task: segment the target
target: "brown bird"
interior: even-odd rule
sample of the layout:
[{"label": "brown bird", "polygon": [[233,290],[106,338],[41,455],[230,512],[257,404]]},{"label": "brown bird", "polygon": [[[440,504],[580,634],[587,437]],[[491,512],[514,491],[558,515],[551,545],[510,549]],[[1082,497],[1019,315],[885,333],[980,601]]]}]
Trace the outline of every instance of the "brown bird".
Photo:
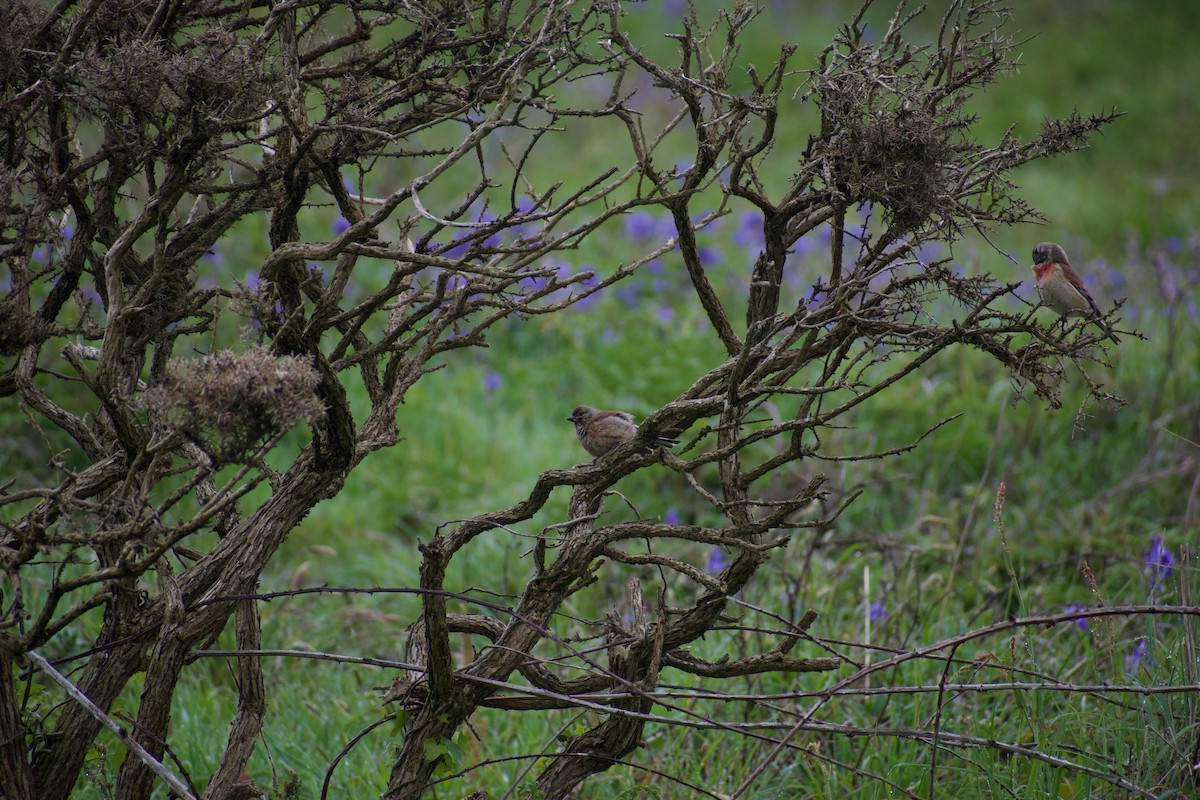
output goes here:
[{"label": "brown bird", "polygon": [[[574,423],[579,441],[588,453],[597,457],[605,454],[621,444],[633,440],[637,435],[639,430],[632,415],[626,412],[598,410],[587,406],[577,406],[567,420]],[[678,444],[677,440],[659,436],[651,446],[638,451],[642,455],[651,453],[654,447],[671,447]]]},{"label": "brown bird", "polygon": [[1033,249],[1033,272],[1038,293],[1045,305],[1065,318],[1072,315],[1084,316],[1093,322],[1115,343],[1120,343],[1109,327],[1103,322],[1101,313],[1092,297],[1086,289],[1078,273],[1072,268],[1062,247],[1054,243],[1042,242]]}]

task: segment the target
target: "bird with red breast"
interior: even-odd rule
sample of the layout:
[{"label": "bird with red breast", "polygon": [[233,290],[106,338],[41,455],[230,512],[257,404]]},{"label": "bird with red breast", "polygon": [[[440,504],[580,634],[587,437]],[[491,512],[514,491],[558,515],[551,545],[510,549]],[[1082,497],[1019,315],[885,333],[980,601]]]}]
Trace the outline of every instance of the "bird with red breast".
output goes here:
[{"label": "bird with red breast", "polygon": [[[639,431],[632,415],[626,412],[600,410],[587,406],[577,406],[567,420],[574,423],[579,441],[587,452],[596,457],[604,455],[623,443],[633,440]],[[649,454],[655,448],[669,448],[679,443],[677,440],[665,437],[657,437],[651,446],[638,451],[642,455]]]},{"label": "bird with red breast", "polygon": [[1042,302],[1064,319],[1069,316],[1083,316],[1093,322],[1115,343],[1119,344],[1119,340],[1104,322],[1099,308],[1085,287],[1079,274],[1072,268],[1062,247],[1053,242],[1042,242],[1034,248],[1032,269],[1037,290]]}]

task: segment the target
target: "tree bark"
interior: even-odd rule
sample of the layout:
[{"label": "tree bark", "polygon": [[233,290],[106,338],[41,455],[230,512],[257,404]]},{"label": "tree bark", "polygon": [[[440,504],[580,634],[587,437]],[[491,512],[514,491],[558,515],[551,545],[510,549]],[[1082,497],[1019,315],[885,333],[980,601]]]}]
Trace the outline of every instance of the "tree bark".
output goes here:
[{"label": "tree bark", "polygon": [[20,706],[13,673],[15,665],[8,651],[0,650],[0,796],[14,800],[32,800],[32,776],[27,758],[26,731],[21,719]]}]

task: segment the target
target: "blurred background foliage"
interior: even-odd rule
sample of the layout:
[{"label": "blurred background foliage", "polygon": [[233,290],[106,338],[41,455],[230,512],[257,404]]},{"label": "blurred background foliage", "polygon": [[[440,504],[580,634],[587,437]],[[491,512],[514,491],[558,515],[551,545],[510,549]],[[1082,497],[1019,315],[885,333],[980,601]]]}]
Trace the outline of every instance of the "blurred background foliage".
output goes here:
[{"label": "blurred background foliage", "polygon": [[[809,606],[820,612],[814,636],[894,647],[921,645],[1014,614],[1054,613],[1076,605],[1183,601],[1196,595],[1196,572],[1183,556],[1200,538],[1200,160],[1194,140],[1200,125],[1200,19],[1189,4],[1130,0],[1013,1],[1012,35],[1024,40],[1020,69],[971,101],[979,137],[994,141],[1010,126],[1024,139],[1035,135],[1045,118],[1116,108],[1126,113],[1083,153],[1029,166],[1017,175],[1024,196],[1047,217],[1045,225],[998,230],[991,241],[966,240],[949,253],[958,269],[1029,282],[1029,250],[1041,240],[1062,242],[1103,309],[1122,298],[1125,336],[1101,379],[1126,405],[1080,408],[1085,393],[1076,374],[1059,411],[1019,398],[1002,370],[978,356],[950,353],[884,394],[829,438],[846,454],[904,445],[946,415],[963,414],[908,455],[860,464],[814,463],[807,470],[829,474],[836,499],[861,486],[867,491],[829,530],[801,531],[775,558],[761,596],[740,599],[789,620]],[[626,282],[560,315],[510,323],[491,335],[489,349],[458,356],[414,387],[398,418],[406,441],[372,457],[294,532],[261,587],[416,585],[417,543],[439,525],[523,498],[540,471],[586,461],[566,417],[577,403],[628,410],[640,417],[669,400],[722,357],[678,261],[668,255]],[[1171,746],[1151,745],[1182,724],[1182,701],[1135,699],[1102,715],[1077,698],[1036,696],[1027,702],[988,696],[955,711],[946,724],[974,735],[1073,746],[1128,767],[1145,786],[1179,780]],[[251,766],[262,785],[295,770],[313,797],[334,754],[381,711],[370,687],[388,682],[381,672],[282,659],[267,668],[274,681],[307,687],[271,709],[264,744]],[[983,641],[958,653],[1086,679],[1149,683],[1182,681],[1197,668],[1180,655],[1189,629],[1181,621],[1130,619]],[[263,604],[265,645],[399,658],[416,603],[391,595],[295,598]],[[785,40],[800,44],[792,67],[806,70],[857,3],[768,1],[742,60],[765,67]],[[233,711],[232,671],[218,658],[187,672],[188,690],[175,716],[178,757],[202,775]],[[708,786],[728,787],[754,760],[753,743],[673,730],[652,737],[639,762]],[[565,493],[523,530],[478,539],[473,557],[454,561],[453,588],[518,593],[530,572],[528,535],[563,518]],[[1086,797],[1097,786],[1078,776],[981,750],[948,797],[989,796],[988,781],[1040,789],[1043,796]],[[699,235],[715,285],[729,293],[757,256],[756,217],[737,208]],[[541,721],[497,713],[477,720],[466,763],[553,746],[554,730],[571,719],[565,711]],[[604,271],[667,233],[665,216],[633,214],[565,256]],[[685,520],[704,513],[678,475],[650,467],[624,481],[620,489],[641,515]],[[851,773],[798,760],[755,789],[763,796],[884,795]],[[831,756],[883,772],[903,786],[919,784],[924,769],[901,742],[832,737],[820,743]],[[208,280],[252,284],[267,248],[266,219],[253,219],[199,265]],[[0,475],[46,469],[47,447],[16,407],[0,407]],[[341,796],[371,796],[386,781],[388,736],[377,732],[353,750],[333,779]],[[669,60],[681,2],[626,3],[629,25],[653,57]],[[877,697],[837,706],[848,721],[925,724],[931,701]],[[603,135],[548,143],[538,170],[546,176],[614,158]],[[828,243],[819,230],[792,255],[787,288],[797,297],[811,291]],[[447,790],[504,786],[519,779],[524,764],[503,764],[473,771]],[[812,108],[798,100],[778,145],[800,156],[815,122]],[[617,769],[592,783],[595,797],[614,796],[654,780],[638,769]],[[572,611],[585,619],[625,593],[623,580],[581,592]],[[99,796],[121,746],[114,741],[109,752],[98,752],[85,795]],[[380,195],[404,175],[345,175],[349,185]],[[939,665],[916,663],[887,678],[900,684],[935,679]],[[309,238],[342,225],[331,207],[313,207]],[[914,28],[918,40],[934,36],[945,2],[935,2]],[[645,83],[643,112],[664,114],[669,100]],[[866,17],[880,30],[893,9],[882,1]],[[772,675],[746,680],[746,692],[772,689]],[[69,633],[52,643],[60,656],[77,648]],[[735,639],[713,643],[714,654],[748,646]],[[700,565],[725,556],[695,547]],[[711,19],[719,2],[701,2],[701,17]],[[1002,526],[993,514],[1003,485]],[[1083,559],[1096,577],[1091,585],[1079,568]],[[663,782],[663,796],[689,796]],[[583,80],[577,90],[608,92]],[[635,513],[614,503],[610,515]]]}]

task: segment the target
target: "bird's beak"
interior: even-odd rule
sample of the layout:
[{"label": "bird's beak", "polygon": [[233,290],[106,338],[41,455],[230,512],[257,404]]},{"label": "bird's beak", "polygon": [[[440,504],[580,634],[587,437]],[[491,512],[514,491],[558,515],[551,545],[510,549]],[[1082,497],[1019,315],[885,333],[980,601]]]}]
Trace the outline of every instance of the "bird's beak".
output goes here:
[{"label": "bird's beak", "polygon": [[573,422],[575,421],[573,417],[569,417],[565,419],[567,420],[566,421],[574,423]]}]

